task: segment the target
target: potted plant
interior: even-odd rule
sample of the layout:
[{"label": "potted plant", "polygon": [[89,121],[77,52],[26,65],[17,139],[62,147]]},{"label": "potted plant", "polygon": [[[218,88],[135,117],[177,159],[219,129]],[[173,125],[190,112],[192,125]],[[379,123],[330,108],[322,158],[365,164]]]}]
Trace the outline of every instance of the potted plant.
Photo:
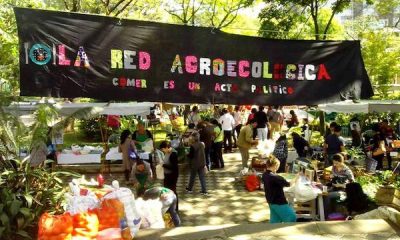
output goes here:
[{"label": "potted plant", "polygon": [[380,185],[375,197],[376,202],[380,205],[390,205],[395,203],[395,201],[398,205],[400,202],[400,193],[399,189],[400,185],[400,177],[396,174],[389,170],[387,170],[380,173],[379,173],[378,177]]},{"label": "potted plant", "polygon": [[347,152],[349,156],[349,162],[355,162],[359,165],[364,165],[365,163],[365,154],[361,148],[359,147],[351,147],[351,148],[347,150]]}]

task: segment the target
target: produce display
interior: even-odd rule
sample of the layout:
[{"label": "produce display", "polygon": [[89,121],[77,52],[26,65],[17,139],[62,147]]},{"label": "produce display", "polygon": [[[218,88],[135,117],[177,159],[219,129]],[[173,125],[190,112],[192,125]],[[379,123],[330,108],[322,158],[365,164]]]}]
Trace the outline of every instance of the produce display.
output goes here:
[{"label": "produce display", "polygon": [[[66,212],[59,215],[53,215],[45,212],[40,218],[39,222],[38,237],[39,240],[129,240],[134,238],[137,234],[140,228],[163,228],[171,224],[164,224],[164,220],[162,216],[162,203],[158,200],[149,200],[135,199],[131,191],[127,188],[120,188],[118,181],[113,181],[112,186],[105,185],[100,188],[101,183],[97,183],[97,187],[92,186],[93,180],[89,182],[83,179],[74,179],[69,185],[71,191],[66,196],[67,203],[65,207]],[[136,204],[141,209],[138,212]],[[88,183],[87,187],[81,186]]]}]

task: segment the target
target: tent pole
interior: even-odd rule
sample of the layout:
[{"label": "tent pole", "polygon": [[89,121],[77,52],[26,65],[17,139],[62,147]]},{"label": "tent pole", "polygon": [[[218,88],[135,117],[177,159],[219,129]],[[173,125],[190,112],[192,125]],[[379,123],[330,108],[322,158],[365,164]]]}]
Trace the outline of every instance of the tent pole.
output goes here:
[{"label": "tent pole", "polygon": [[320,127],[320,132],[321,136],[325,136],[325,113],[324,111],[320,111],[319,113]]}]

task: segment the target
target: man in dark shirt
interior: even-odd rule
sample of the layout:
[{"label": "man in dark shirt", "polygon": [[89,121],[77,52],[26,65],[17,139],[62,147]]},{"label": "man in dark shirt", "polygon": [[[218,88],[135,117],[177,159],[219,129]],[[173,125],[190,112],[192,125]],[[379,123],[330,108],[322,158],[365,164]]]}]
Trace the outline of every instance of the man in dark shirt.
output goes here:
[{"label": "man in dark shirt", "polygon": [[267,124],[268,120],[267,115],[264,111],[264,107],[263,106],[259,106],[259,110],[256,114],[255,112],[255,117],[257,124],[257,136],[261,141],[266,140],[267,140],[268,131]]},{"label": "man in dark shirt", "polygon": [[307,154],[307,151],[309,147],[309,143],[302,137],[297,133],[296,132],[292,132],[293,146],[295,148],[299,158],[305,158]]},{"label": "man in dark shirt", "polygon": [[337,125],[338,126],[334,126],[333,131],[333,133],[329,135],[325,138],[324,147],[324,151],[326,158],[325,165],[327,166],[331,166],[332,164],[332,159],[333,155],[334,155],[341,152],[345,152],[345,144],[343,138],[340,137],[341,127]]},{"label": "man in dark shirt", "polygon": [[266,163],[267,169],[262,178],[264,185],[266,199],[270,209],[270,223],[296,222],[296,215],[294,210],[288,203],[286,199],[282,188],[290,186],[290,183],[286,181],[283,177],[276,174],[280,164],[279,160],[275,157],[271,155]]}]

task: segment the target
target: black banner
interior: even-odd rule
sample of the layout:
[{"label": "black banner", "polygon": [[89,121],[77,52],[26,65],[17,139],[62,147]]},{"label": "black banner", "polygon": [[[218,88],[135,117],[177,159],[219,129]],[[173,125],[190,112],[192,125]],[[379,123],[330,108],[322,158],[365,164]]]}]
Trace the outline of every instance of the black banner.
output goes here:
[{"label": "black banner", "polygon": [[210,28],[185,26],[142,21],[129,20],[93,15],[15,8],[20,44],[20,76],[21,96],[86,97],[103,100],[148,101],[184,103],[214,103],[280,105],[310,105],[354,98],[369,98],[374,94],[362,60],[359,41],[332,41],[274,40],[223,33]]}]

